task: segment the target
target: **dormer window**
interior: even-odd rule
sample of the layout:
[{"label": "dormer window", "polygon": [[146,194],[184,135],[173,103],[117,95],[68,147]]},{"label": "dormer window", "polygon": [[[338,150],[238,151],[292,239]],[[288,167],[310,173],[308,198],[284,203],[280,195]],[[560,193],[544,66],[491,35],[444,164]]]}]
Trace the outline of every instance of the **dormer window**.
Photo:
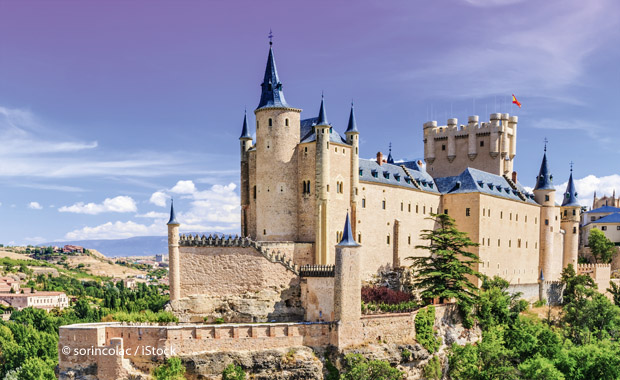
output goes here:
[{"label": "dormer window", "polygon": [[359,169],[359,176],[362,176],[363,174],[363,170],[361,169]]},{"label": "dormer window", "polygon": [[387,171],[384,171],[383,174],[384,178],[389,179],[390,175],[391,174]]},{"label": "dormer window", "polygon": [[378,171],[376,170],[372,170],[371,173],[374,178],[378,178]]},{"label": "dormer window", "polygon": [[401,182],[400,181],[400,177],[401,178],[400,174],[395,174],[394,177],[396,180],[397,181]]}]

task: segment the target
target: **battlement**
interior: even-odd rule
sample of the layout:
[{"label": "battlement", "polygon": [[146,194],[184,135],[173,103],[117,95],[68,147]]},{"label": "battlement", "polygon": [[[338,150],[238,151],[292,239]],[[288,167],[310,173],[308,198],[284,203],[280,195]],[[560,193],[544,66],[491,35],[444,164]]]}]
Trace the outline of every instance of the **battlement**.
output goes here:
[{"label": "battlement", "polygon": [[424,154],[428,172],[435,178],[458,175],[467,167],[471,167],[498,175],[512,173],[513,159],[516,154],[516,137],[518,117],[503,113],[492,113],[489,118],[489,122],[479,122],[479,115],[469,116],[467,125],[459,125],[456,118],[447,119],[447,125],[438,126],[437,121],[426,122],[423,126]]},{"label": "battlement", "polygon": [[577,270],[578,274],[580,274],[595,270],[600,268],[603,269],[610,269],[612,265],[608,264],[578,264],[577,266]]},{"label": "battlement", "polygon": [[261,243],[253,240],[249,237],[243,237],[228,235],[211,235],[207,236],[203,235],[180,234],[179,246],[184,247],[240,247],[244,248],[249,247],[253,248],[269,261],[273,263],[278,263],[282,265],[287,269],[297,275],[299,275],[299,266],[294,264],[293,260],[279,250],[272,249],[264,247]]},{"label": "battlement", "polygon": [[299,273],[301,277],[335,277],[335,265],[304,265],[300,267]]}]

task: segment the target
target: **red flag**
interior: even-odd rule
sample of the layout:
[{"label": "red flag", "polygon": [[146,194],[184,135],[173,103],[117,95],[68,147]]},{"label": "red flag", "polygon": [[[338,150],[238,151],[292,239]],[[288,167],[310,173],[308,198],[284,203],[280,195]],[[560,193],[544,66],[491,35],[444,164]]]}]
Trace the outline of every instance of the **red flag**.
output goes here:
[{"label": "red flag", "polygon": [[516,98],[514,94],[512,94],[512,103],[517,105],[520,109],[521,108],[521,104]]}]

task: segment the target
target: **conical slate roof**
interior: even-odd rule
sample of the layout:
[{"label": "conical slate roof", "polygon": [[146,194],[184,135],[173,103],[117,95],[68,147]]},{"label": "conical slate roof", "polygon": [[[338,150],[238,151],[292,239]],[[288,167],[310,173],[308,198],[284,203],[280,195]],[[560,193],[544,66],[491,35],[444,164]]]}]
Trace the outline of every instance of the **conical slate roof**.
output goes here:
[{"label": "conical slate roof", "polygon": [[324,99],[323,94],[321,97],[321,101],[319,113],[316,126],[317,125],[329,125],[329,123],[327,119],[326,114],[324,103]]},{"label": "conical slate roof", "polygon": [[354,109],[353,102],[351,105],[350,116],[349,118],[347,130],[346,129],[345,134],[350,133],[359,133],[358,129],[357,128],[356,121],[354,113]]},{"label": "conical slate roof", "polygon": [[355,241],[351,228],[349,218],[349,214],[347,213],[345,224],[343,232],[343,236],[341,240],[338,244],[338,246],[343,247],[356,247],[361,246]]},{"label": "conical slate roof", "polygon": [[252,139],[252,138],[249,132],[247,120],[247,111],[244,116],[244,118],[241,136],[240,135],[240,139]]},{"label": "conical slate roof", "polygon": [[176,219],[175,211],[174,210],[173,201],[171,200],[170,218],[167,224],[170,225],[178,225],[180,224]]},{"label": "conical slate roof", "polygon": [[276,67],[273,51],[271,45],[270,46],[263,83],[261,85],[262,89],[261,94],[261,98],[257,109],[269,107],[289,107],[284,97],[282,89],[282,84],[279,79]]},{"label": "conical slate roof", "polygon": [[539,173],[534,190],[545,190],[554,189],[552,182],[553,177],[548,167],[547,159],[546,155],[546,151],[545,151],[541,165]]},{"label": "conical slate roof", "polygon": [[581,206],[578,201],[577,198],[577,193],[574,185],[572,173],[572,169],[571,172],[564,197],[563,199],[562,206],[571,207],[579,207]]}]

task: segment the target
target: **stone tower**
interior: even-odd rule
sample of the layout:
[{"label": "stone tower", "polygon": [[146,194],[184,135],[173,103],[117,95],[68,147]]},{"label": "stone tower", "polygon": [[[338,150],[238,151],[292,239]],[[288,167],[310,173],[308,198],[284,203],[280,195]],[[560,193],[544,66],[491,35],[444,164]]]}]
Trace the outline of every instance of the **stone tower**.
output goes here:
[{"label": "stone tower", "polygon": [[490,115],[490,123],[479,123],[479,116],[469,116],[467,125],[458,126],[457,118],[448,119],[447,126],[438,126],[436,121],[431,121],[424,124],[424,155],[427,166],[427,172],[435,178],[458,175],[468,167],[474,168],[498,175],[511,174],[513,170],[513,161],[516,154],[517,123],[519,118],[507,114],[495,113]]},{"label": "stone tower", "polygon": [[248,130],[247,115],[247,111],[244,116],[242,131],[240,138],[240,152],[241,174],[240,181],[241,203],[241,236],[246,237],[250,235],[248,228],[248,210],[250,206],[249,172],[250,168],[249,167],[248,152],[252,146],[252,138]]},{"label": "stone tower", "polygon": [[[558,260],[554,255],[554,233],[560,232],[554,228],[556,223],[555,190],[552,181],[553,177],[547,165],[546,145],[539,173],[536,179],[536,184],[534,191],[535,201],[541,206],[540,213],[540,245],[539,249],[540,255],[539,265],[545,277],[549,280],[555,280],[555,272],[560,272],[554,266]],[[561,268],[561,259],[559,266]]]},{"label": "stone tower", "polygon": [[168,228],[169,263],[169,274],[170,300],[175,301],[180,299],[180,269],[179,246],[179,227],[180,225],[176,218],[174,210],[173,201],[171,201],[170,218],[167,224]]},{"label": "stone tower", "polygon": [[360,245],[355,240],[352,233],[348,213],[347,215],[342,239],[336,247],[335,268],[334,295],[334,312],[335,320],[343,323],[360,321],[361,316],[361,285],[360,268],[361,262],[359,249]]},{"label": "stone tower", "polygon": [[561,228],[565,231],[563,253],[563,268],[564,268],[571,264],[576,268],[578,255],[579,233],[579,227],[581,207],[577,199],[577,194],[573,180],[573,171],[571,166],[570,177],[564,195],[561,208]]},{"label": "stone tower", "polygon": [[328,211],[330,170],[330,158],[329,143],[331,126],[327,120],[323,96],[322,97],[317,123],[314,127],[316,136],[316,177],[315,181],[316,187],[316,208],[317,206],[315,249],[315,263],[324,265],[333,262],[331,254],[332,249],[329,245],[329,237],[328,239],[330,215]]},{"label": "stone tower", "polygon": [[284,241],[296,241],[298,233],[297,228],[297,168],[296,147],[300,140],[300,109],[290,107],[285,100],[275,63],[271,41],[259,104],[255,111],[256,123],[256,216],[257,240]]},{"label": "stone tower", "polygon": [[351,145],[351,179],[350,177],[351,189],[350,199],[351,207],[351,219],[352,223],[351,225],[353,236],[356,236],[357,224],[357,203],[359,183],[359,132],[356,123],[353,104],[351,104],[351,110],[347,129],[345,133],[347,143]]}]

